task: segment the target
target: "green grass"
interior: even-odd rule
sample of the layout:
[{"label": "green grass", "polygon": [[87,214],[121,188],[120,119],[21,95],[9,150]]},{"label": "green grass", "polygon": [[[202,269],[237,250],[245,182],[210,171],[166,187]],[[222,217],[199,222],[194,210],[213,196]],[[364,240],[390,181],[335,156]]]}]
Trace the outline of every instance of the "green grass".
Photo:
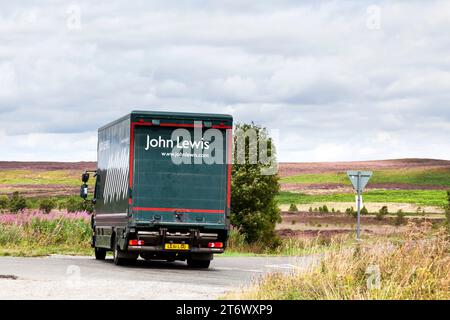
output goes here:
[{"label": "green grass", "polygon": [[[438,206],[442,207],[446,205],[446,191],[440,190],[371,190],[363,193],[363,198],[365,202],[396,203],[408,203],[420,205]],[[342,194],[308,195],[299,193],[285,192],[280,192],[276,200],[281,204],[307,204],[317,202],[355,202],[355,194],[351,193],[347,194]]]},{"label": "green grass", "polygon": [[74,199],[75,200],[80,201],[80,197],[76,195],[72,195],[74,196],[62,196],[42,197],[32,197],[26,198],[27,202],[27,208],[32,209],[38,209],[39,207],[40,201],[45,198],[45,199],[49,199],[53,200],[56,204],[56,208],[61,208],[61,209],[65,208],[65,206],[66,202],[70,199]]},{"label": "green grass", "polygon": [[4,170],[0,172],[0,185],[13,185],[17,184],[34,185],[50,185],[55,184],[69,186],[78,186],[80,183],[78,176],[76,176],[74,172],[67,170],[38,171],[27,170]]},{"label": "green grass", "polygon": [[[373,177],[371,178],[370,183],[374,184],[387,183],[397,183],[419,185],[423,185],[450,186],[450,169],[432,169],[428,170],[420,169],[406,169],[402,170],[388,170],[374,171]],[[281,183],[313,184],[322,184],[326,183],[351,185],[346,173],[325,173],[321,174],[305,174],[287,177],[281,179]]]}]

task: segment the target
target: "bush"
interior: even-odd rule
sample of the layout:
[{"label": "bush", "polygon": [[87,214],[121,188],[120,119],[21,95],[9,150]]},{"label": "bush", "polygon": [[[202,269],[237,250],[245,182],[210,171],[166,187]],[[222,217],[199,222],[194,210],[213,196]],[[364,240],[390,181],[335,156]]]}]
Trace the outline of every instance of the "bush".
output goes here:
[{"label": "bush", "polygon": [[[251,163],[250,159],[259,155],[259,148],[262,140],[267,147],[267,152],[272,163],[276,163],[275,148],[272,141],[269,137],[266,129],[260,127],[253,124],[245,124],[243,125],[237,125],[234,140],[235,144],[246,151],[243,155],[240,149],[234,153],[235,160],[232,169],[231,222],[245,238],[246,242],[250,244],[258,242],[271,248],[275,248],[279,246],[281,242],[275,232],[276,223],[281,221],[280,211],[275,198],[280,189],[278,174],[263,174],[263,171],[269,169],[270,165],[264,165],[261,160],[255,163]],[[255,131],[255,137],[257,141],[252,141],[247,134]],[[242,154],[245,158],[245,162],[242,161]]]},{"label": "bush", "polygon": [[311,206],[308,211],[310,212],[308,213],[313,213],[313,208]]},{"label": "bush", "polygon": [[9,198],[5,195],[1,195],[0,198],[0,210],[3,210],[8,208],[9,206]]},{"label": "bush", "polygon": [[56,209],[56,202],[51,199],[42,199],[39,204],[39,210],[42,211],[47,214],[51,212],[55,207]]},{"label": "bush", "polygon": [[364,206],[361,210],[361,215],[368,215],[369,214],[368,209]]},{"label": "bush", "polygon": [[299,211],[298,208],[295,204],[291,204],[288,211],[291,212],[297,212]]},{"label": "bush", "polygon": [[91,213],[93,212],[94,208],[92,202],[81,199],[73,198],[69,198],[65,203],[65,204],[59,207],[64,207],[68,210],[67,211],[72,213],[76,212],[85,211]]},{"label": "bush", "polygon": [[399,226],[405,223],[405,217],[404,219],[405,215],[404,213],[401,209],[397,211],[396,216],[394,223],[397,226]]},{"label": "bush", "polygon": [[18,192],[14,192],[10,198],[9,201],[9,211],[13,213],[16,213],[27,208],[27,202],[25,198]]},{"label": "bush", "polygon": [[351,208],[347,208],[345,212],[347,215],[351,215],[353,217],[357,217],[357,210],[356,212],[352,206]]},{"label": "bush", "polygon": [[377,212],[376,217],[377,220],[382,220],[384,216],[388,215],[389,214],[388,207],[386,206],[384,206]]},{"label": "bush", "polygon": [[328,207],[325,205],[318,210],[322,213],[328,213],[329,211]]}]

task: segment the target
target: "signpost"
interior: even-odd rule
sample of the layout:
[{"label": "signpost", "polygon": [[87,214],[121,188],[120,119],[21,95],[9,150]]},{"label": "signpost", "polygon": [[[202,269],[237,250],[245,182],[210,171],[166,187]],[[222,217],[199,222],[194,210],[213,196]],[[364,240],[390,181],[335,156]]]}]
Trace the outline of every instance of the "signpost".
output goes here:
[{"label": "signpost", "polygon": [[361,194],[363,191],[368,182],[372,176],[373,173],[370,171],[348,171],[347,174],[354,188],[357,192],[357,240],[360,240],[360,217],[361,205],[362,201]]}]

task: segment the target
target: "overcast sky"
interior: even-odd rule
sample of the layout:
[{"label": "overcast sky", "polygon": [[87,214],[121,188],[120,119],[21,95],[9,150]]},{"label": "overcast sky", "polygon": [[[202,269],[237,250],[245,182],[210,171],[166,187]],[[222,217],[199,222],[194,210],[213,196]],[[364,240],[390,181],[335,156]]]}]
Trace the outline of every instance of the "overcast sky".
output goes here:
[{"label": "overcast sky", "polygon": [[22,1],[20,5],[13,1],[0,0],[0,160],[42,160],[65,161],[96,160],[96,131],[98,127],[135,109],[227,113],[232,114],[237,122],[254,122],[279,132],[278,152],[280,161],[341,161],[414,157],[450,159],[450,1],[436,1],[234,1],[58,1]]}]

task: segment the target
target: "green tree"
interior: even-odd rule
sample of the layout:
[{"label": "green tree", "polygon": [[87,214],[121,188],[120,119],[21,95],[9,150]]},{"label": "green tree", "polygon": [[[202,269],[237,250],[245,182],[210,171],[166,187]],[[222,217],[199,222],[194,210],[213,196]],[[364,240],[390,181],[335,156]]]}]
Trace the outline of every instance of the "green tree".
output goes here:
[{"label": "green tree", "polygon": [[[231,217],[231,223],[238,228],[239,232],[243,235],[247,243],[254,243],[259,242],[271,248],[275,248],[280,244],[280,240],[275,233],[275,227],[277,222],[281,222],[280,211],[276,202],[275,197],[280,190],[279,179],[278,175],[272,171],[273,167],[276,163],[275,147],[265,128],[252,124],[244,124],[236,126],[234,141],[235,150],[234,155],[234,163],[232,168]],[[260,153],[265,151],[268,158],[262,158]]]},{"label": "green tree", "polygon": [[19,192],[14,192],[11,196],[9,200],[9,209],[12,213],[16,213],[27,208],[27,203],[26,198],[22,196]]}]

